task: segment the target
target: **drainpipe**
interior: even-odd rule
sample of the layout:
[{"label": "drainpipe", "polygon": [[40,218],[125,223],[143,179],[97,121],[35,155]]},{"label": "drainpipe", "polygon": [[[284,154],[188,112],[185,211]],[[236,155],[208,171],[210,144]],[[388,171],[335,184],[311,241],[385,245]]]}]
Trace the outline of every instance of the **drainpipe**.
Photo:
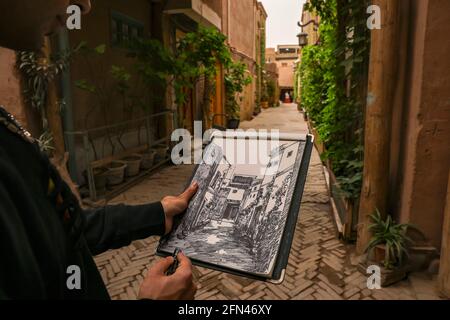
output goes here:
[{"label": "drainpipe", "polygon": [[[64,107],[62,109],[62,113],[63,129],[64,133],[74,131],[73,114],[73,105],[71,87],[70,64],[65,71],[61,74],[60,83],[62,99],[65,103]],[[75,149],[75,138],[71,135],[64,134],[65,143],[67,152],[69,152],[69,159],[68,163],[70,176],[74,182],[79,183],[77,173],[77,169]],[[68,33],[67,29],[63,29],[58,35],[58,51],[63,52],[70,50]]]}]

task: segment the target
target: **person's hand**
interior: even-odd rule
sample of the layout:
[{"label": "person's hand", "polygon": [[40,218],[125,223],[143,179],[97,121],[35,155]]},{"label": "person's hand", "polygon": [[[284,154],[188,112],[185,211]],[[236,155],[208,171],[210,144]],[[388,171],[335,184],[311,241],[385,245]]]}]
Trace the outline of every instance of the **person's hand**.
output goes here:
[{"label": "person's hand", "polygon": [[166,197],[161,200],[165,215],[165,236],[172,230],[173,224],[173,218],[178,215],[184,212],[187,208],[192,197],[194,196],[198,189],[198,183],[194,182],[188,189],[178,196],[170,196]]},{"label": "person's hand", "polygon": [[197,289],[196,285],[193,283],[192,272],[192,265],[190,261],[182,252],[178,254],[179,265],[176,271],[173,275],[167,276],[164,274],[174,261],[173,257],[168,257],[155,264],[149,271],[140,288],[138,299],[163,300],[193,300]]}]

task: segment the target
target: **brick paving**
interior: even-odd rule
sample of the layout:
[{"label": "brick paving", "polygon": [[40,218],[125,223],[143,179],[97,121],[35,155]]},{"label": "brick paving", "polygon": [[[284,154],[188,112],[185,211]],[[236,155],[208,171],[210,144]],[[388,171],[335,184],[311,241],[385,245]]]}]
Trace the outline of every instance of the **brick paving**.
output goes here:
[{"label": "brick paving", "polygon": [[[412,274],[408,279],[388,288],[377,290],[368,290],[366,284],[367,278],[356,269],[357,260],[353,253],[353,246],[347,245],[340,241],[332,218],[329,197],[322,165],[318,153],[314,150],[308,175],[298,222],[284,282],[280,285],[276,285],[252,280],[198,267],[194,268],[194,277],[198,285],[196,299],[255,300],[289,299],[296,300],[385,300],[438,299],[436,292],[436,279],[426,274]],[[159,238],[152,237],[147,239],[135,242],[129,246],[118,250],[112,250],[96,257],[95,259],[112,299],[135,299],[142,281],[149,267],[158,259],[154,254]],[[181,193],[193,170],[193,166],[172,166],[164,169],[110,202],[110,204],[124,203],[131,204],[141,204],[160,200],[164,195]],[[280,108],[266,110],[252,121],[243,123],[241,127],[245,129],[279,129],[284,132],[307,133],[307,126],[294,105],[284,105]]]}]

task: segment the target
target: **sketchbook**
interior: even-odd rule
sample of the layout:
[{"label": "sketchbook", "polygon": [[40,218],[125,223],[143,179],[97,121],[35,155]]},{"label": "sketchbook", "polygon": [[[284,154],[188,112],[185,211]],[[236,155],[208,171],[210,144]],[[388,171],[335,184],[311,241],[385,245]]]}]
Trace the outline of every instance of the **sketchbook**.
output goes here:
[{"label": "sketchbook", "polygon": [[176,222],[172,233],[162,238],[156,253],[162,256],[171,255],[177,247],[192,260],[193,264],[259,280],[278,282],[283,281],[299,211],[313,144],[313,137],[309,135],[279,135],[276,140],[269,136],[243,135],[238,134],[215,135],[204,150],[202,160],[196,168],[188,184],[196,181],[199,185],[198,191],[191,201],[187,211]]}]

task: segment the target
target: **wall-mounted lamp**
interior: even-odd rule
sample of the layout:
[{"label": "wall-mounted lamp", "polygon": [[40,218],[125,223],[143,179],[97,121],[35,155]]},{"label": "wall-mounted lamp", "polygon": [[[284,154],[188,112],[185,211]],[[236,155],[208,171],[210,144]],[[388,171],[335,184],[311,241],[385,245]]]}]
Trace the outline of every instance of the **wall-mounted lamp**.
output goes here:
[{"label": "wall-mounted lamp", "polygon": [[[318,28],[319,27],[319,23],[318,23],[314,20],[310,20],[310,21],[304,24],[303,24],[300,22],[297,23],[298,25],[302,30],[302,32],[297,35],[299,42],[299,46],[303,48],[304,47],[307,45],[308,45],[308,33],[304,32],[303,33],[303,28],[311,24],[314,24],[315,28]],[[316,29],[314,30],[318,31]]]},{"label": "wall-mounted lamp", "polygon": [[301,47],[306,47],[304,46],[308,45],[308,34],[304,32],[302,32],[297,35],[300,48]]}]

